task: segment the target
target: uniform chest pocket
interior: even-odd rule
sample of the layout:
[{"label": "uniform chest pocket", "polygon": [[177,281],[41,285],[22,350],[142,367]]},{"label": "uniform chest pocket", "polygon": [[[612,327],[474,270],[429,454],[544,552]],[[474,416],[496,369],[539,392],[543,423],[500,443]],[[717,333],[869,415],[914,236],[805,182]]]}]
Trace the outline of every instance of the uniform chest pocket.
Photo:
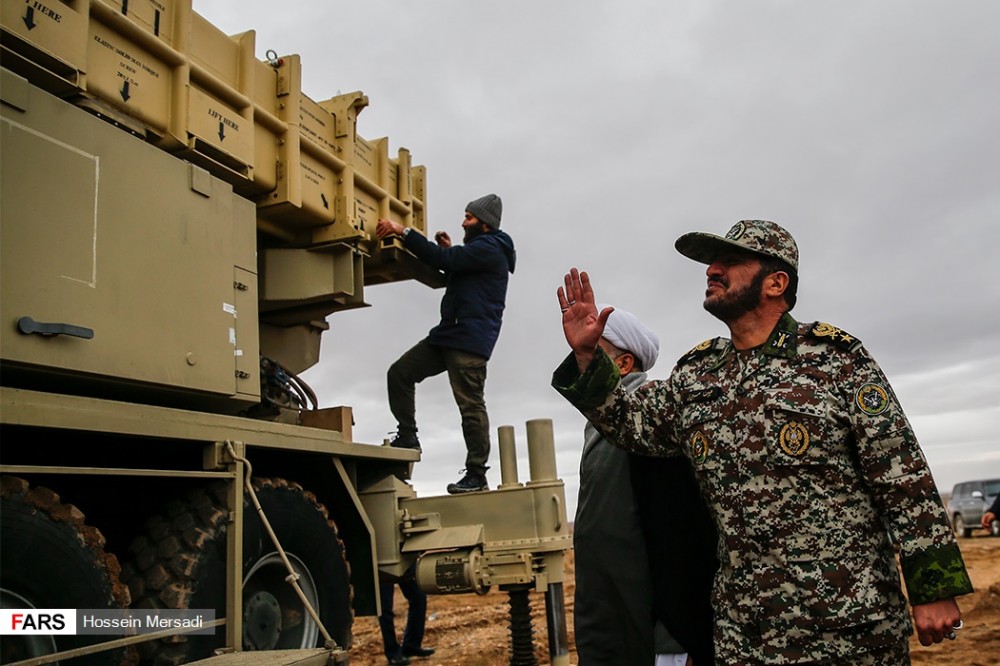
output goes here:
[{"label": "uniform chest pocket", "polygon": [[765,444],[769,459],[774,465],[829,465],[836,447],[834,433],[836,429],[829,418],[825,404],[811,394],[797,392],[793,394],[772,393],[766,397],[763,411]]},{"label": "uniform chest pocket", "polygon": [[719,463],[720,447],[733,440],[732,427],[721,416],[719,406],[713,402],[697,401],[684,405],[681,422],[682,426],[681,434],[686,452],[696,469],[706,471],[716,467]]}]

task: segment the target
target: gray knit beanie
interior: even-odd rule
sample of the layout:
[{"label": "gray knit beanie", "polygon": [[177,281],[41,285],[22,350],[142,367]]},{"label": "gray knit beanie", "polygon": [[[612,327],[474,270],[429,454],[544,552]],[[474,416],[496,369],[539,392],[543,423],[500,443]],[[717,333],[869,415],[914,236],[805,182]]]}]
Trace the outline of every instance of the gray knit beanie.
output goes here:
[{"label": "gray knit beanie", "polygon": [[466,211],[493,229],[499,229],[501,221],[502,209],[502,202],[499,196],[491,193],[470,202],[466,207]]}]

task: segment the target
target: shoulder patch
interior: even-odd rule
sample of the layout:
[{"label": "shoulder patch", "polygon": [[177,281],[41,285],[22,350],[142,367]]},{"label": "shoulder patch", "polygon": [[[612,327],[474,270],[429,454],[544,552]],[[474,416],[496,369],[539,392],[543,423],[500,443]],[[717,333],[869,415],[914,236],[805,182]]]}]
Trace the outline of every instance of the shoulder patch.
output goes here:
[{"label": "shoulder patch", "polygon": [[816,322],[808,329],[807,334],[811,337],[825,341],[833,345],[848,351],[855,351],[861,347],[861,341],[841,329],[824,322]]},{"label": "shoulder patch", "polygon": [[713,339],[709,339],[704,341],[693,348],[680,358],[677,363],[679,365],[687,363],[699,357],[707,355],[725,347],[725,340],[719,337]]},{"label": "shoulder patch", "polygon": [[862,411],[870,416],[875,416],[885,411],[890,404],[890,400],[888,392],[882,385],[871,383],[867,383],[858,389],[855,396],[855,403]]}]

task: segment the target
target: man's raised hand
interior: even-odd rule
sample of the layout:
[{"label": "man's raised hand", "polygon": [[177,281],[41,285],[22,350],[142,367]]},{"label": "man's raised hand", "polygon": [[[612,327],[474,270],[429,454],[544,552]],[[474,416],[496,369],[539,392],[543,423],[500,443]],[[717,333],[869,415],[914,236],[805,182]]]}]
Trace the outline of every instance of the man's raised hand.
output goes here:
[{"label": "man's raised hand", "polygon": [[557,289],[557,296],[562,316],[562,323],[565,337],[575,355],[580,373],[584,372],[591,363],[608,318],[615,308],[606,308],[599,313],[596,308],[593,290],[586,272],[580,272],[574,266],[564,277],[564,286]]}]

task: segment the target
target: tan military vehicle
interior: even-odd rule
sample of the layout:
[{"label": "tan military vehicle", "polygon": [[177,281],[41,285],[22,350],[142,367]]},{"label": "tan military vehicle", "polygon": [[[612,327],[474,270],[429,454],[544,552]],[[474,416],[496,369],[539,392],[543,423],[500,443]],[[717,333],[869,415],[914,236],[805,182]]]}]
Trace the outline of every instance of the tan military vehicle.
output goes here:
[{"label": "tan military vehicle", "polygon": [[[419,452],[354,442],[350,407],[324,408],[298,374],[317,363],[328,316],[365,305],[365,288],[411,278],[438,287],[443,277],[427,271],[395,241],[379,242],[372,233],[379,217],[426,231],[426,171],[402,148],[390,157],[387,139],[366,140],[357,132],[358,116],[369,100],[360,91],[315,102],[301,90],[303,64],[295,54],[256,60],[254,32],[228,36],[193,11],[188,0],[2,0],[2,79],[0,83],[0,215],[2,271],[0,310],[0,472],[0,611],[39,622],[54,609],[118,613],[188,611],[189,625],[169,624],[158,633],[129,631],[123,622],[110,634],[7,631],[0,641],[0,663],[89,663],[347,663],[353,617],[378,614],[378,572],[395,577],[415,566],[418,583],[431,593],[482,593],[494,586],[511,594],[513,661],[535,661],[527,594],[545,593],[550,663],[568,664],[562,590],[564,552],[570,547],[562,481],[557,478],[550,422],[527,422],[530,480],[518,480],[513,427],[500,428],[501,486],[492,492],[419,498],[407,482]],[[194,631],[191,612],[212,610],[208,634]]]}]

